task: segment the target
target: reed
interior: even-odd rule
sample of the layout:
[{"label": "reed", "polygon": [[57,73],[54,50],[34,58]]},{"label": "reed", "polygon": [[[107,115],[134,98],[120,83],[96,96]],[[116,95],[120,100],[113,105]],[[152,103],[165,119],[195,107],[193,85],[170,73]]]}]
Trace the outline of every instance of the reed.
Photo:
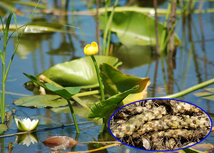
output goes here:
[{"label": "reed", "polygon": [[109,30],[113,17],[115,9],[116,5],[117,7],[118,0],[115,0],[115,2],[113,6],[113,8],[111,12],[109,19],[108,16],[108,3],[111,3],[107,0],[105,2],[105,17],[106,25],[104,30],[103,43],[103,50],[102,54],[105,55],[109,55],[110,41],[111,31]]},{"label": "reed", "polygon": [[[28,21],[25,25],[18,28],[17,27],[17,18],[15,13],[11,13],[8,15],[6,24],[4,26],[4,21],[3,17],[0,16],[0,20],[2,25],[0,30],[2,31],[3,35],[3,47],[1,51],[0,49],[0,54],[2,66],[2,91],[0,95],[1,115],[1,123],[4,124],[5,124],[5,89],[7,77],[12,63],[20,42],[21,38],[22,37],[27,26],[34,13],[36,8],[40,1],[40,0],[37,3],[37,4],[32,12],[30,17]],[[15,32],[17,33],[17,37],[18,41],[11,56],[11,58],[7,66],[6,65],[6,53],[7,45],[10,39]],[[14,19],[15,24],[15,28],[16,27],[14,31],[9,35],[10,24],[13,16]],[[21,29],[22,27],[23,29],[20,35],[18,35],[18,29]]]}]

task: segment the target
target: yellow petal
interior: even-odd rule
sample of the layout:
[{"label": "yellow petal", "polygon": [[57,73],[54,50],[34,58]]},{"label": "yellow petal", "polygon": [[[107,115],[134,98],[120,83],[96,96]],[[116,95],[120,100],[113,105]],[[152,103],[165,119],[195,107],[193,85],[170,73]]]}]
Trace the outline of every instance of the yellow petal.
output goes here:
[{"label": "yellow petal", "polygon": [[98,53],[98,46],[96,42],[92,42],[90,46],[90,44],[87,44],[84,48],[84,53],[87,55],[94,55]]}]

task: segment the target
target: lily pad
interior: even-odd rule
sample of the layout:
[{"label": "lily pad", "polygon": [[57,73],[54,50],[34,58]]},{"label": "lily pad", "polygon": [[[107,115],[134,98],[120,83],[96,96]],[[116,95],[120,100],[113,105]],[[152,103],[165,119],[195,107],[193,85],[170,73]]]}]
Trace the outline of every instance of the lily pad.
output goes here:
[{"label": "lily pad", "polygon": [[47,107],[56,107],[68,105],[67,100],[63,99],[65,98],[60,98],[60,96],[56,95],[33,95],[35,96],[30,96],[22,97],[14,101],[14,104],[19,106],[30,107],[36,107],[40,108]]},{"label": "lily pad", "polygon": [[[89,112],[90,111],[82,107],[78,106],[72,106],[75,114],[81,117],[82,118],[89,119],[87,117]],[[62,113],[70,113],[70,109],[67,105],[66,107],[62,107],[54,108],[51,109],[52,111],[59,114]]]},{"label": "lily pad", "polygon": [[[58,64],[41,73],[42,74],[55,82],[63,86],[84,86],[85,88],[88,87],[88,88],[97,87],[98,85],[97,77],[95,68],[91,58],[88,56],[86,57],[85,57],[67,62]],[[116,65],[118,61],[118,59],[114,57],[109,56],[105,56],[97,55],[95,58],[98,64],[99,65],[103,63],[107,63],[111,65]]]},{"label": "lily pad", "polygon": [[[143,13],[132,11],[126,11],[122,12],[114,12],[114,14],[111,25],[109,30],[116,33],[121,43],[125,45],[137,45],[144,46],[149,45],[153,46],[156,45],[155,25],[155,22],[153,18]],[[162,34],[164,28],[163,24],[159,22],[158,24],[158,28],[159,40],[161,40]],[[175,36],[175,44],[176,46],[180,44],[182,44],[176,34]],[[105,17],[101,15],[100,18],[101,23],[104,25],[106,24],[105,21]]]}]

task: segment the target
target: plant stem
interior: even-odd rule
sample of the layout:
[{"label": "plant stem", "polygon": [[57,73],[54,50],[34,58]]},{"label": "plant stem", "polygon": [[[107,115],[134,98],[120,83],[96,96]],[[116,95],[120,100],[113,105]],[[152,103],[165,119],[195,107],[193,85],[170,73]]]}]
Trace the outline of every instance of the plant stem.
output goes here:
[{"label": "plant stem", "polygon": [[[93,55],[89,56],[91,57],[94,63],[96,71],[99,84],[100,88],[100,90],[102,101],[104,101],[105,100],[103,86],[102,84],[100,75],[98,66],[96,60]],[[100,131],[101,133],[105,131],[106,127],[106,120],[107,119],[103,118],[103,123]]]},{"label": "plant stem", "polygon": [[159,52],[163,52],[161,51],[166,48],[166,46],[168,43],[170,36],[174,30],[176,25],[177,25],[177,23],[181,17],[183,13],[187,10],[187,6],[188,7],[190,2],[188,2],[184,7],[181,12],[181,13],[178,18],[177,18],[175,22],[171,28],[168,34],[167,35],[167,36],[164,42],[163,41],[163,46],[160,48],[163,49]]},{"label": "plant stem", "polygon": [[158,21],[157,8],[157,0],[153,0],[154,4],[155,14],[155,27],[156,41],[156,52],[159,56],[160,54],[159,41],[158,27]]},{"label": "plant stem", "polygon": [[104,93],[103,85],[102,84],[100,75],[98,66],[96,60],[93,55],[89,56],[91,57],[95,67],[96,71],[99,84],[100,88],[100,90],[102,101],[104,101],[105,100]]},{"label": "plant stem", "polygon": [[104,117],[103,120],[102,126],[100,130],[100,133],[104,133],[102,132],[106,131],[106,119]]},{"label": "plant stem", "polygon": [[167,12],[164,23],[164,28],[162,34],[160,46],[160,51],[163,51],[164,50],[163,46],[164,42],[167,32],[167,24],[171,10],[171,3],[168,4]]},{"label": "plant stem", "polygon": [[158,98],[175,98],[183,96],[194,91],[204,87],[210,85],[214,83],[214,78],[209,80],[196,85],[189,88],[180,92],[173,94],[161,97]]},{"label": "plant stem", "polygon": [[68,104],[73,118],[76,130],[77,133],[80,133],[78,125],[74,112],[71,104],[69,100],[67,99]]}]

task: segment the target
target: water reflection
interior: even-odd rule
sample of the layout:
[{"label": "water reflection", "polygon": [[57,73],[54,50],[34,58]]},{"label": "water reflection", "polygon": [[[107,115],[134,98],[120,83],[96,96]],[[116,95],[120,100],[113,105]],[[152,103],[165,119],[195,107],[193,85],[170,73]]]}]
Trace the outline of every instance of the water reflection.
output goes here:
[{"label": "water reflection", "polygon": [[30,146],[31,142],[32,144],[37,143],[38,143],[38,138],[36,133],[34,132],[35,133],[31,133],[25,134],[17,135],[15,141],[18,145],[22,144],[28,146],[26,147]]},{"label": "water reflection", "polygon": [[151,46],[135,46],[137,45],[131,46],[127,46],[120,44],[115,44],[114,47],[113,52],[113,56],[117,57],[120,60],[118,61],[122,61],[123,63],[121,67],[121,68],[126,69],[131,69],[137,67],[139,67],[145,65],[150,64],[155,61],[156,57],[157,57],[153,51],[153,47]]}]

